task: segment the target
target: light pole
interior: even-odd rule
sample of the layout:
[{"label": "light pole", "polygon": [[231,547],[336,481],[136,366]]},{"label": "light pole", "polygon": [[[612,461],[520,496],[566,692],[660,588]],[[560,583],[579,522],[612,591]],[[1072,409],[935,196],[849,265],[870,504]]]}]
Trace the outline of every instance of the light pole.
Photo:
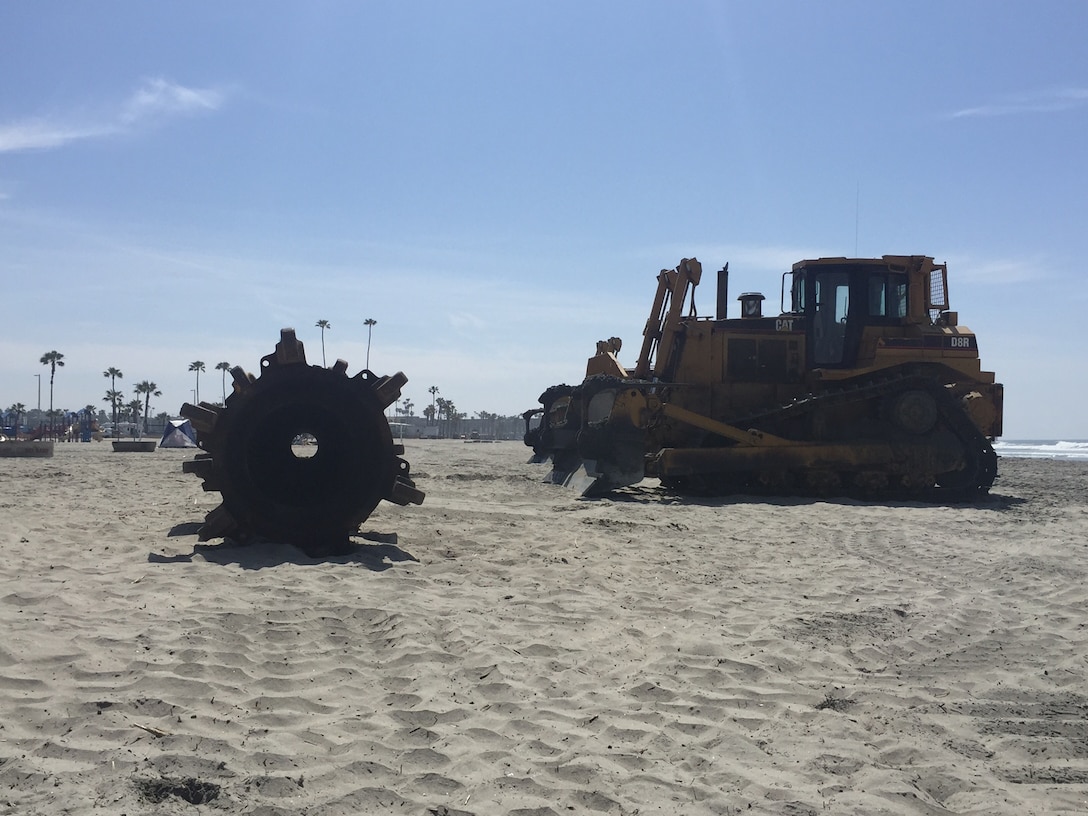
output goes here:
[{"label": "light pole", "polygon": [[39,426],[41,428],[41,374],[37,374],[33,375],[37,378],[37,415]]}]

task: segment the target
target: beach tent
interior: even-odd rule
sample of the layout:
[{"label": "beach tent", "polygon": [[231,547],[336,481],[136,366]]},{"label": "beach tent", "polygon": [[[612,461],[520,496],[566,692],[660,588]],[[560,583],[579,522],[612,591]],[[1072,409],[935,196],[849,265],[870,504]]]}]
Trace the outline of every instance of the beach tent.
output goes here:
[{"label": "beach tent", "polygon": [[159,444],[159,447],[189,448],[196,447],[196,433],[189,419],[179,419],[175,420],[169,420]]}]

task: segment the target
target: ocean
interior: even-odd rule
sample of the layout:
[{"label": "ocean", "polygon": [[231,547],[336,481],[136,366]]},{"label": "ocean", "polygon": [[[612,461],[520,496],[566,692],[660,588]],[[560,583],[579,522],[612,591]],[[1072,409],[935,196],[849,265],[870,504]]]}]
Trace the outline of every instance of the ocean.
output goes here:
[{"label": "ocean", "polygon": [[1088,441],[1084,440],[1065,441],[1061,440],[998,440],[993,445],[994,449],[999,456],[1014,458],[1041,458],[1088,461]]}]

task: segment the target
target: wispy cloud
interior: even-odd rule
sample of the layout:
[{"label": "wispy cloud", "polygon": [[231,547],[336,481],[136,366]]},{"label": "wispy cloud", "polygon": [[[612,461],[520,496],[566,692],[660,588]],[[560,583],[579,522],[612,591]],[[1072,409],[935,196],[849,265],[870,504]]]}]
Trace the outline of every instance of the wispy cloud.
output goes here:
[{"label": "wispy cloud", "polygon": [[476,332],[484,330],[487,326],[486,322],[474,314],[466,312],[455,312],[448,315],[448,319],[452,328],[458,331],[465,332]]},{"label": "wispy cloud", "polygon": [[958,110],[950,114],[950,118],[987,117],[1030,114],[1053,113],[1081,107],[1088,103],[1088,88],[1072,87],[1045,89],[1005,97],[992,103]]},{"label": "wispy cloud", "polygon": [[223,104],[225,95],[221,90],[189,88],[169,82],[161,78],[145,80],[145,84],[132,95],[125,106],[121,119],[125,123],[131,125],[151,119],[192,115],[216,110]]},{"label": "wispy cloud", "polygon": [[28,119],[0,126],[0,152],[12,152],[28,150],[41,150],[57,148],[74,141],[105,136],[116,131],[113,127],[103,126],[65,124],[43,119]]},{"label": "wispy cloud", "polygon": [[222,90],[211,88],[189,88],[161,78],[148,79],[126,100],[113,110],[94,117],[74,114],[63,114],[50,117],[32,117],[7,123],[0,123],[0,153],[9,152],[56,149],[74,142],[103,138],[130,133],[140,128],[169,119],[201,114],[217,110],[225,103],[226,95]]}]

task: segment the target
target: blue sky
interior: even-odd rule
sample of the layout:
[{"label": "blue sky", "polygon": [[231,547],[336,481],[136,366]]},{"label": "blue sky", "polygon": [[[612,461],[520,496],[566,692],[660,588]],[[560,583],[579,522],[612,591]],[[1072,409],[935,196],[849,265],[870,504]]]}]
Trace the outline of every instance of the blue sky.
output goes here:
[{"label": "blue sky", "polygon": [[[295,327],[311,362],[321,362],[319,319],[329,320],[325,351],[359,371],[366,359],[366,318],[375,318],[370,367],[379,374],[406,372],[405,395],[422,408],[433,384],[463,412],[521,413],[548,384],[579,381],[597,339],[619,335],[633,363],[660,269],[696,255],[710,270],[730,262],[732,292],[762,290],[776,309],[780,275],[797,259],[830,255],[928,254],[949,263],[951,306],[978,336],[983,363],[1006,385],[1006,438],[1088,438],[1085,342],[1077,332],[1088,310],[1080,237],[1088,212],[1088,61],[1083,49],[1088,3],[882,2],[330,2],[5,3],[0,9],[0,401],[36,406],[40,355],[54,348],[66,356],[54,386],[56,407],[104,406],[105,368],[121,368],[126,395],[139,380],[152,379],[162,391],[152,410],[175,413],[195,387],[190,361],[206,362],[200,396],[220,399],[217,361],[257,371],[285,326]],[[697,299],[704,311],[713,309],[712,281]]]}]

